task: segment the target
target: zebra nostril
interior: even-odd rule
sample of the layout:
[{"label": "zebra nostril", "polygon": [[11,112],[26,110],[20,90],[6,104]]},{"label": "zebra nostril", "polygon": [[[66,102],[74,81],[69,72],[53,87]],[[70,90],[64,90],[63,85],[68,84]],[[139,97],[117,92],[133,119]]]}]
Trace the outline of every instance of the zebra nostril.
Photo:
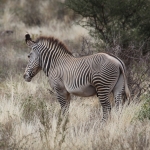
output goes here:
[{"label": "zebra nostril", "polygon": [[24,74],[23,76],[24,80],[26,78],[26,74]]},{"label": "zebra nostril", "polygon": [[24,79],[27,79],[28,77],[27,73],[26,75],[25,73],[23,76]]}]

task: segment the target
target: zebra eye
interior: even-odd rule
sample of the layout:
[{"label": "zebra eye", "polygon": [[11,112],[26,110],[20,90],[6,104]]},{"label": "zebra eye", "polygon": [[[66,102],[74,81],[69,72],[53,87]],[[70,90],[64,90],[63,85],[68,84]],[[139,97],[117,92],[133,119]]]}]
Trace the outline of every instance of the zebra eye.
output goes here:
[{"label": "zebra eye", "polygon": [[28,55],[28,58],[30,58],[30,55]]}]

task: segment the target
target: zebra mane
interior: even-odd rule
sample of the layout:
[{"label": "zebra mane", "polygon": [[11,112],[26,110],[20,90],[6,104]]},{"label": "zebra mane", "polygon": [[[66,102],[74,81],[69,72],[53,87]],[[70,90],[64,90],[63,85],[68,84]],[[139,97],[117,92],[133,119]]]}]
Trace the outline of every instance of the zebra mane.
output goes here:
[{"label": "zebra mane", "polygon": [[49,47],[50,45],[54,47],[58,46],[62,48],[60,49],[67,53],[71,55],[72,55],[72,54],[65,45],[65,44],[60,41],[56,38],[52,37],[48,37],[42,36],[38,38],[37,39],[35,42],[35,43],[39,43],[45,45],[47,45],[47,48],[51,48]]}]

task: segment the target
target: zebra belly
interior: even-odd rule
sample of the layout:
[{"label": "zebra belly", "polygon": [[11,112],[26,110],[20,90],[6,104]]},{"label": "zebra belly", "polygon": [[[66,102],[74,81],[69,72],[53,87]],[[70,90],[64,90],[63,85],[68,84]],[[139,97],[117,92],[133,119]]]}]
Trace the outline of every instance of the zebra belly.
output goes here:
[{"label": "zebra belly", "polygon": [[79,96],[86,97],[92,96],[96,94],[96,90],[95,87],[94,87],[91,85],[86,85],[88,86],[84,86],[74,89],[69,89],[68,92],[75,95]]}]

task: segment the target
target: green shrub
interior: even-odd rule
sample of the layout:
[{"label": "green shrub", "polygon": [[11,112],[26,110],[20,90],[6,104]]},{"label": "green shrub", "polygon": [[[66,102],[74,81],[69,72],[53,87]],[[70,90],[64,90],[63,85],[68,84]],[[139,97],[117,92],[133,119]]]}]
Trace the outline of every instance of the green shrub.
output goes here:
[{"label": "green shrub", "polygon": [[145,102],[142,107],[140,112],[139,113],[138,117],[140,120],[149,119],[150,121],[150,95],[147,95],[144,97],[145,101]]}]

